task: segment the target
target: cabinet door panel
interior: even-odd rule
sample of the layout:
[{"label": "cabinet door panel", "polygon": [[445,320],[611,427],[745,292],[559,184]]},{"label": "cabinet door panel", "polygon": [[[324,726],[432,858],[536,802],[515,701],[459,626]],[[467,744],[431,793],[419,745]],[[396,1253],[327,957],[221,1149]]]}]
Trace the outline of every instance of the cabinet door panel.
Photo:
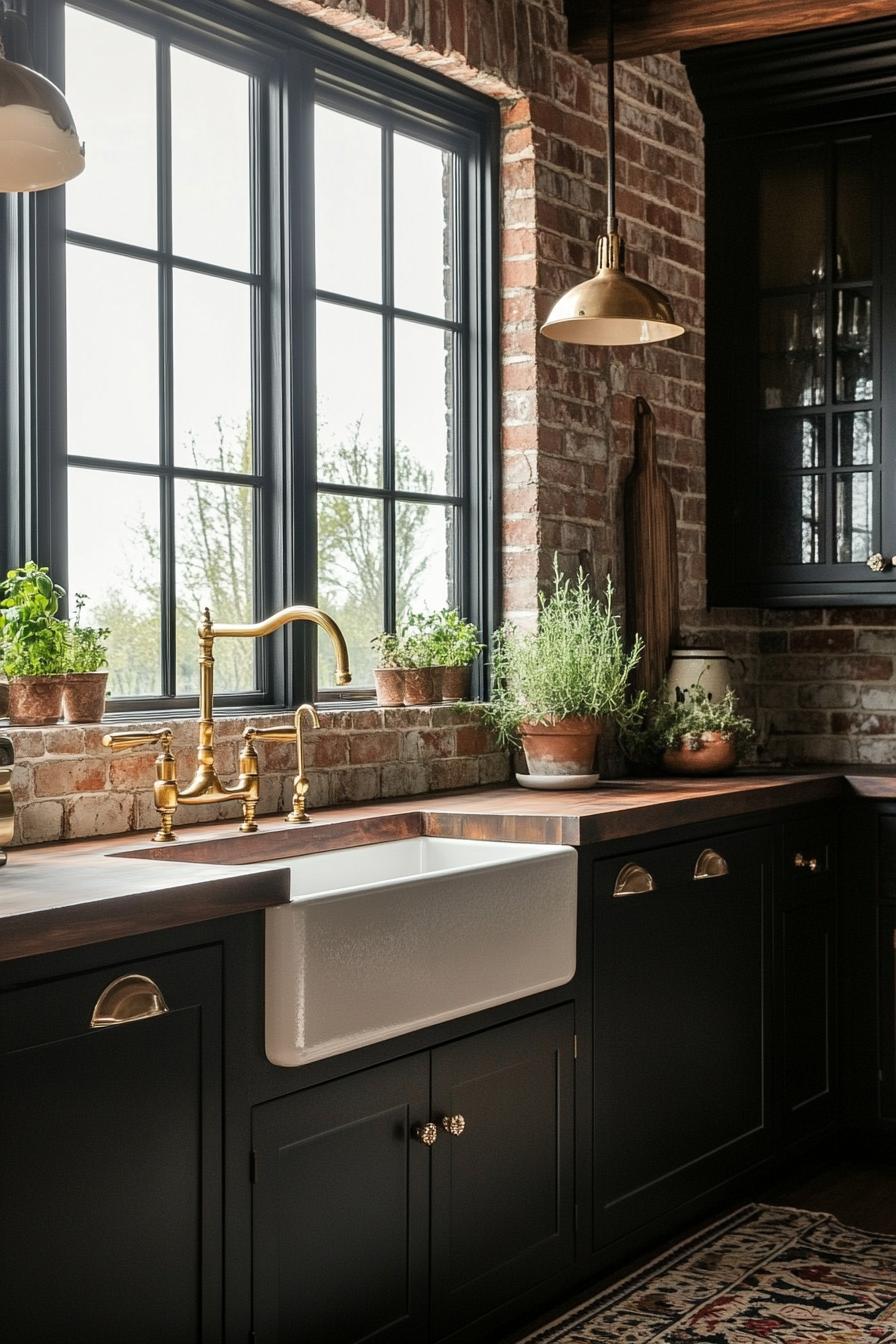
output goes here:
[{"label": "cabinet door panel", "polygon": [[822,901],[814,904],[802,904],[784,910],[781,917],[784,990],[785,1133],[788,1138],[798,1138],[824,1127],[834,1119],[834,1078],[835,987],[834,910],[832,903]]},{"label": "cabinet door panel", "polygon": [[[529,1289],[571,1263],[574,1253],[573,1127],[573,1011],[571,1005],[532,1016],[433,1051],[432,1113],[441,1131],[432,1152],[433,1229],[432,1236],[433,1329],[436,1339]],[[440,1124],[443,1116],[464,1116],[463,1134],[451,1137]]]},{"label": "cabinet door panel", "polygon": [[879,909],[880,959],[880,1112],[883,1119],[896,1120],[896,907],[881,905]]},{"label": "cabinet door panel", "polygon": [[623,860],[596,864],[594,1073],[595,1143],[595,1243],[600,1246],[662,1215],[758,1160],[769,1148],[767,1029],[769,936],[767,875],[771,865],[767,832],[714,838],[709,844],[728,862],[728,875],[695,881],[691,875],[700,846],[676,846],[636,856],[656,877],[656,890],[623,896],[609,895]]},{"label": "cabinet door panel", "polygon": [[252,1122],[256,1164],[253,1203],[253,1281],[254,1329],[258,1344],[358,1344],[362,1341],[418,1344],[426,1335],[428,1190],[429,1150],[411,1137],[414,1126],[429,1119],[428,1057],[422,1054],[301,1092],[256,1108]]},{"label": "cabinet door panel", "polygon": [[[217,948],[206,948],[69,978],[3,995],[1,1011],[3,1048],[0,1119],[0,1177],[5,1213],[0,1225],[4,1334],[22,1344],[46,1344],[50,1339],[80,1344],[119,1340],[133,1344],[221,1340],[221,1105],[220,968]],[[89,1027],[92,1008],[105,985],[132,971],[153,977],[171,1010],[163,1016],[94,1030]]]}]

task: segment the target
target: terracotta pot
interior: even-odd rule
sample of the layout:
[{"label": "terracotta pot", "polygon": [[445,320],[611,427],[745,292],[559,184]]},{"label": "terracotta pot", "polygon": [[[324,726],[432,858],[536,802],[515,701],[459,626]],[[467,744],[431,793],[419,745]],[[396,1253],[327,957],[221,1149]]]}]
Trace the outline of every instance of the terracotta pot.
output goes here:
[{"label": "terracotta pot", "polygon": [[409,668],[404,670],[404,695],[403,702],[405,706],[428,705],[434,702],[435,696],[433,668],[426,668]]},{"label": "terracotta pot", "polygon": [[8,683],[5,679],[0,681],[0,718],[6,717],[8,713],[9,699],[9,688]]},{"label": "terracotta pot", "polygon": [[471,668],[468,664],[464,666],[451,666],[443,668],[442,695],[442,700],[450,703],[470,699]]},{"label": "terracotta pot", "polygon": [[593,773],[597,743],[601,726],[599,720],[587,717],[571,716],[549,724],[522,723],[520,727],[520,735],[530,773],[534,775],[582,775]]},{"label": "terracotta pot", "polygon": [[77,674],[71,673],[66,675],[62,706],[66,723],[99,723],[104,715],[108,671]]},{"label": "terracotta pot", "polygon": [[443,689],[445,668],[441,665],[437,666],[433,666],[429,669],[432,675],[433,681],[433,703],[440,703],[443,699]]},{"label": "terracotta pot", "polygon": [[699,743],[695,748],[687,745],[666,749],[662,757],[662,764],[667,771],[674,774],[689,775],[709,775],[722,773],[732,770],[736,763],[736,749],[734,743],[717,732],[706,732],[698,739]]},{"label": "terracotta pot", "polygon": [[62,674],[52,676],[12,677],[9,683],[9,715],[11,724],[23,726],[41,726],[59,722],[62,710],[62,699],[66,679]]},{"label": "terracotta pot", "polygon": [[374,670],[377,701],[379,706],[401,706],[404,702],[405,674],[402,669],[394,668],[379,668]]}]

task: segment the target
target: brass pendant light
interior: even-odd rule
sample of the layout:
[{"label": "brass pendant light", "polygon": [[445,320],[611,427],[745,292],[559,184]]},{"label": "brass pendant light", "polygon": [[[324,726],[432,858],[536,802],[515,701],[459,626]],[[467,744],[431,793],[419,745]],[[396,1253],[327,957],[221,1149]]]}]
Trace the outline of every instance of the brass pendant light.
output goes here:
[{"label": "brass pendant light", "polygon": [[624,267],[624,243],[619,234],[616,214],[614,34],[612,0],[608,0],[607,57],[607,89],[608,111],[607,144],[607,226],[597,243],[597,269],[594,277],[570,289],[557,300],[541,330],[545,336],[571,343],[602,346],[631,345],[665,340],[681,335],[685,329],[676,322],[669,299],[654,287],[626,275]]},{"label": "brass pendant light", "polygon": [[24,23],[21,17],[3,12],[3,33],[0,37],[0,192],[27,192],[55,187],[82,173],[85,164],[84,147],[79,141],[73,118],[64,95],[52,82],[28,66],[7,58],[4,39],[14,23],[24,34]]}]

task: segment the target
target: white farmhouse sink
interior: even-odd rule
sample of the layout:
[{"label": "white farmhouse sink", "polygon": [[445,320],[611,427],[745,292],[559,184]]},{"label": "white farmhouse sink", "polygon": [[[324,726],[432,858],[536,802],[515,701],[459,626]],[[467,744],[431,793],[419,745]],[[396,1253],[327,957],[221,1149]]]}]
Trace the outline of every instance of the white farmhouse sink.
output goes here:
[{"label": "white farmhouse sink", "polygon": [[291,873],[291,904],[266,910],[266,1054],[272,1063],[286,1067],[301,1065],[568,983],[575,971],[577,862],[575,851],[566,847],[510,844],[421,837],[293,858],[285,862]]}]

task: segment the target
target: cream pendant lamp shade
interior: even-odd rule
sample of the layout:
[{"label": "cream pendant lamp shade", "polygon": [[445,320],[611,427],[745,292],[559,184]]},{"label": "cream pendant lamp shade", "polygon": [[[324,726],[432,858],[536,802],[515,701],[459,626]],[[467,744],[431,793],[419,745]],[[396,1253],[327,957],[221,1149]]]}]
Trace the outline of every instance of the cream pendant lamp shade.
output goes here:
[{"label": "cream pendant lamp shade", "polygon": [[85,163],[84,147],[79,141],[72,114],[62,93],[51,81],[29,67],[6,58],[4,45],[0,37],[0,192],[27,192],[55,187],[82,173]]},{"label": "cream pendant lamp shade", "polygon": [[541,330],[547,337],[571,343],[601,346],[633,345],[666,340],[682,334],[685,329],[676,322],[670,301],[657,288],[626,275],[624,267],[624,243],[618,232],[615,210],[615,93],[612,4],[610,0],[608,11],[608,40],[607,229],[597,242],[597,266],[595,276],[570,289],[557,300]]}]

